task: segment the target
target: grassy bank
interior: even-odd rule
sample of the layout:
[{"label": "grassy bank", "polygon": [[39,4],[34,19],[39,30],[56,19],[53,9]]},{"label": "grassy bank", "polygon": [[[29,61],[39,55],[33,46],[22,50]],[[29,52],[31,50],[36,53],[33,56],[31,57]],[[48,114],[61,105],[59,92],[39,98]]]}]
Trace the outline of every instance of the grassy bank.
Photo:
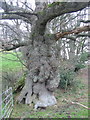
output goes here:
[{"label": "grassy bank", "polygon": [[[21,68],[22,66],[22,65],[17,57],[15,52],[3,52],[5,53],[0,53],[0,59],[1,57],[0,62],[0,69],[1,67],[3,71],[11,70],[15,71]],[[21,55],[21,53],[17,53],[20,55]]]},{"label": "grassy bank", "polygon": [[[35,111],[34,112],[32,104],[31,106],[23,104],[17,104],[15,103],[13,112],[11,116],[11,118],[88,118],[88,109],[85,108],[79,105],[73,104],[70,102],[69,103],[70,99],[72,101],[80,103],[86,106],[88,106],[88,88],[87,75],[86,75],[87,73],[85,69],[82,73],[81,71],[80,73],[77,77],[75,84],[71,87],[68,88],[67,91],[66,91],[62,89],[58,89],[55,91],[55,95],[58,103],[54,106],[48,107],[45,109],[38,109],[38,111]],[[65,99],[69,100],[68,101],[68,102],[65,102]],[[17,97],[17,95],[14,96]]]},{"label": "grassy bank", "polygon": [[[63,89],[57,89],[55,92],[55,96],[57,100],[57,105],[49,107],[48,107],[45,109],[40,109],[39,107],[38,111],[34,111],[33,109],[33,105],[18,104],[14,103],[14,108],[12,113],[11,118],[88,118],[88,109],[85,108],[79,105],[73,104],[69,101],[72,101],[80,103],[86,106],[88,106],[88,78],[87,69],[82,69],[84,70],[80,71],[75,81],[75,85],[74,83],[72,87],[71,85],[66,91]],[[20,71],[22,68],[23,67],[16,56],[16,53],[13,52],[12,51],[10,55],[8,51],[8,53],[5,53],[1,54],[0,52],[0,57],[2,57],[2,59],[0,59],[0,69],[2,66],[3,72],[8,71],[20,72]],[[14,95],[15,100],[18,94],[14,94]],[[67,103],[65,100],[66,98],[68,101]],[[19,54],[21,55],[20,52]]]},{"label": "grassy bank", "polygon": [[0,79],[0,83],[2,86],[2,90],[6,90],[7,88],[7,86],[12,87],[13,87],[15,82],[18,81],[18,80],[20,76],[23,71],[22,70],[24,67],[20,61],[17,57],[17,55],[21,57],[21,53],[19,52],[18,51],[16,55],[16,53],[12,51],[8,52],[6,52],[0,53],[0,71],[2,78]]}]

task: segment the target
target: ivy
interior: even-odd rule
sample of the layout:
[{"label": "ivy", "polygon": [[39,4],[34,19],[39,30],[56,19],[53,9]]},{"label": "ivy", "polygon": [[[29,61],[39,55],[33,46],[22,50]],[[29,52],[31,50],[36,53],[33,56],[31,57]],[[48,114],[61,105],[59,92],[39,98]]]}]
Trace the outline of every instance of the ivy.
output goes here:
[{"label": "ivy", "polygon": [[61,4],[61,2],[52,2],[54,3],[48,4],[48,7],[50,7]]}]

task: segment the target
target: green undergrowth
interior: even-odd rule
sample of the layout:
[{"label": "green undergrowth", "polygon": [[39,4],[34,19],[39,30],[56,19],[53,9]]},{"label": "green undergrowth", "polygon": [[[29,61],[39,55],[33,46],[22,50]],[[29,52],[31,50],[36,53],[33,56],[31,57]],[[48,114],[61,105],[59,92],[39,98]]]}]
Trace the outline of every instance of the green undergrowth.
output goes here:
[{"label": "green undergrowth", "polygon": [[64,0],[59,1],[61,2],[54,2],[50,4],[48,4],[48,7],[52,7],[56,5],[62,5],[64,1]]},{"label": "green undergrowth", "polygon": [[[21,69],[22,65],[19,60],[16,56],[16,53],[14,52],[3,52],[5,53],[0,53],[0,68],[2,68],[2,71],[8,71],[13,70],[11,71],[16,71],[20,69]],[[17,52],[19,53],[17,54],[21,56],[21,53]]]},{"label": "green undergrowth", "polygon": [[19,78],[20,80],[19,75],[20,77],[23,71],[24,68],[25,70],[25,68],[20,61],[18,57],[17,59],[17,54],[18,54],[18,55],[21,59],[22,55],[20,52],[17,52],[17,53],[16,55],[16,52],[10,51],[11,52],[4,52],[0,53],[0,71],[2,78],[0,79],[0,83],[2,86],[2,90],[6,90],[8,85],[8,87],[13,87],[14,86],[14,82],[15,84],[17,80],[18,81]]},{"label": "green undergrowth", "polygon": [[[79,110],[72,108],[71,110],[70,107],[67,112],[64,111],[63,113],[61,112],[62,113],[58,112],[54,112],[51,110],[42,111],[36,112],[31,110],[33,112],[30,112],[30,109],[31,108],[26,106],[26,108],[24,104],[23,108],[25,108],[21,110],[24,110],[20,112],[22,113],[19,113],[20,111],[18,107],[17,106],[18,109],[16,113],[17,114],[16,116],[13,112],[13,117],[11,116],[13,118],[88,118],[88,110],[84,109],[86,110],[82,109],[84,110]],[[74,109],[73,111],[75,112],[72,112],[71,113],[72,109]],[[26,109],[26,113],[25,111]]]},{"label": "green undergrowth", "polygon": [[[61,89],[57,89],[55,92],[55,96],[57,100],[57,105],[51,106],[52,107],[48,107],[45,109],[41,109],[39,108],[36,112],[33,108],[33,105],[29,106],[30,105],[21,104],[17,104],[15,103],[13,112],[11,116],[11,118],[88,118],[88,109],[85,108],[76,104],[71,104],[71,102],[69,102],[70,101],[77,102],[78,102],[86,106],[88,106],[88,88],[86,82],[85,84],[85,79],[82,80],[81,75],[77,75],[79,76],[77,77],[74,85],[69,87],[68,88],[67,90]],[[18,95],[16,93],[15,95],[15,100]],[[68,100],[68,102],[66,102],[65,99]]]},{"label": "green undergrowth", "polygon": [[[55,106],[48,107],[45,109],[40,109],[40,107],[37,111],[33,110],[33,105],[29,106],[30,105],[20,104],[16,104],[15,100],[17,97],[19,93],[15,93],[14,96],[14,107],[13,111],[11,115],[11,118],[88,118],[88,110],[84,108],[81,106],[75,104],[71,104],[69,101],[68,103],[63,100],[67,99],[68,101],[70,100],[76,102],[78,102],[86,106],[88,106],[88,87],[86,83],[87,80],[86,79],[81,77],[81,75],[78,75],[74,82],[72,86],[69,86],[66,90],[64,89],[60,89],[60,88],[55,91],[55,96],[57,100],[57,105]],[[9,52],[7,53],[0,54],[0,69],[2,66],[3,71],[21,71],[19,70],[23,67],[21,63],[19,62],[17,57],[16,57],[14,52],[10,52],[13,53],[14,54],[8,54]],[[18,84],[22,84],[22,81],[24,84],[24,80],[23,82],[25,76],[23,77],[22,77]],[[21,53],[17,53],[20,55],[21,55]]]}]

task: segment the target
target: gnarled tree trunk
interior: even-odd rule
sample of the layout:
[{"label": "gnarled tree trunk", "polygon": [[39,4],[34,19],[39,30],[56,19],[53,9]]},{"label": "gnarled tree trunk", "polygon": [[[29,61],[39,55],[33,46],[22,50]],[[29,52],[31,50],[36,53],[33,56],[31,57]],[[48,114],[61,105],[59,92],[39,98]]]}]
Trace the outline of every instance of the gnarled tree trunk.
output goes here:
[{"label": "gnarled tree trunk", "polygon": [[27,76],[25,85],[22,91],[21,92],[20,96],[18,97],[18,101],[21,102],[24,98],[26,104],[31,104],[33,102],[35,105],[35,109],[39,107],[45,107],[50,106],[56,104],[56,100],[53,94],[53,91],[58,87],[60,78],[59,75],[58,67],[59,65],[59,61],[57,57],[56,59],[56,54],[54,52],[53,44],[49,44],[45,43],[44,38],[43,40],[41,36],[39,39],[39,40],[34,39],[32,46],[28,46],[28,50],[26,50],[26,54],[28,59],[27,58],[27,62],[29,70],[29,71]]},{"label": "gnarled tree trunk", "polygon": [[[26,61],[26,62],[28,69],[28,74],[26,78],[25,85],[17,99],[20,103],[24,98],[26,104],[30,104],[33,102],[35,105],[35,109],[37,109],[39,107],[45,107],[50,106],[56,104],[56,100],[53,94],[53,92],[58,86],[60,78],[59,75],[59,59],[58,52],[53,48],[55,48],[56,40],[65,36],[66,35],[75,33],[76,34],[77,34],[83,31],[90,31],[90,26],[86,26],[75,30],[70,30],[72,31],[62,33],[60,32],[54,34],[48,35],[45,34],[45,31],[47,23],[54,18],[64,14],[73,12],[81,10],[87,6],[90,5],[90,3],[83,3],[83,2],[79,4],[78,2],[72,3],[74,2],[68,3],[69,2],[61,4],[60,2],[53,3],[45,8],[44,5],[45,5],[44,2],[41,2],[41,3],[37,0],[36,1],[36,8],[34,12],[29,11],[27,8],[27,10],[22,8],[13,6],[14,5],[9,5],[5,2],[0,1],[0,6],[4,11],[4,13],[2,15],[2,19],[20,19],[30,24],[31,24],[32,29],[31,30],[30,39],[27,44],[24,40],[24,42],[19,42],[16,44],[7,44],[9,45],[4,44],[2,48],[7,51],[12,50],[18,48],[22,46],[26,46],[25,49],[26,49],[24,54]],[[49,0],[45,0],[47,1]]]},{"label": "gnarled tree trunk", "polygon": [[[34,103],[35,105],[35,109],[37,109],[39,107],[45,107],[49,106],[54,105],[57,103],[56,98],[54,96],[53,91],[58,87],[60,78],[58,69],[59,63],[58,56],[56,59],[56,54],[54,48],[52,47],[56,44],[55,43],[52,39],[52,43],[50,42],[49,44],[48,38],[46,39],[43,35],[39,33],[43,31],[43,33],[45,33],[45,29],[41,26],[39,24],[39,22],[36,17],[33,17],[33,22],[32,26],[31,39],[32,40],[28,46],[28,47],[25,48],[26,53],[23,54],[27,57],[26,58],[27,64],[29,71],[27,76],[25,85],[21,92],[19,98],[18,96],[18,101],[20,102],[24,99],[25,99],[25,103],[28,104]],[[41,8],[43,8],[43,4],[39,3],[38,5],[41,5]],[[38,27],[42,27],[42,30],[39,31],[39,29]],[[36,7],[38,9],[35,9],[39,12],[41,9],[39,11],[37,5]]]}]

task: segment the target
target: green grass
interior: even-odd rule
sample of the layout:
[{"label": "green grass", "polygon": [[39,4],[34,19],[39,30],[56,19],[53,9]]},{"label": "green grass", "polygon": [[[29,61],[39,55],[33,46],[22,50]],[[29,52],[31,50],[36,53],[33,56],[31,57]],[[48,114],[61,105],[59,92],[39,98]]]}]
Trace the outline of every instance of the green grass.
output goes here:
[{"label": "green grass", "polygon": [[33,106],[31,106],[23,104],[17,104],[15,103],[13,112],[11,116],[11,118],[88,118],[88,109],[86,109],[81,106],[75,104],[71,104],[69,101],[68,103],[62,100],[68,99],[67,100],[75,101],[73,102],[78,102],[84,105],[88,106],[88,96],[87,94],[88,90],[87,85],[83,83],[82,79],[79,77],[81,76],[77,77],[76,82],[77,80],[77,83],[67,89],[67,91],[66,91],[62,89],[57,89],[55,92],[55,96],[57,100],[57,102],[58,102],[56,106],[47,107],[46,109],[39,109],[36,111],[33,110]]},{"label": "green grass", "polygon": [[67,106],[64,108],[63,109],[61,108],[57,110],[53,107],[49,107],[45,109],[47,110],[40,110],[40,109],[37,111],[32,110],[32,107],[31,107],[27,105],[21,104],[19,105],[15,105],[14,110],[11,116],[11,118],[70,118],[68,117],[73,118],[88,118],[88,110],[86,109],[82,109],[82,106],[81,108],[73,106],[69,106],[67,109]]},{"label": "green grass", "polygon": [[[15,71],[21,68],[22,66],[22,64],[18,61],[20,60],[16,57],[16,53],[12,52],[9,52],[5,53],[0,53],[0,69],[1,67],[3,71],[6,71],[11,70]],[[21,55],[20,52],[19,54]],[[10,53],[12,54],[9,54]]]},{"label": "green grass", "polygon": [[[23,104],[18,104],[14,103],[14,108],[12,113],[11,118],[88,118],[88,110],[82,107],[83,106],[73,105],[69,103],[63,102],[64,99],[75,101],[77,101],[82,104],[88,106],[88,97],[87,92],[88,94],[88,89],[86,84],[84,84],[85,80],[83,78],[83,81],[81,77],[80,74],[77,78],[75,83],[74,86],[69,87],[66,91],[62,89],[57,89],[55,93],[55,97],[56,97],[58,104],[57,102],[57,106],[54,106],[48,107],[45,109],[38,109],[38,111],[34,111],[33,108],[33,106],[31,106]],[[2,66],[3,71],[9,71],[13,70],[14,71],[18,71],[22,68],[22,64],[19,62],[17,62],[18,58],[16,57],[14,52],[10,52],[14,54],[15,55],[3,53],[2,55],[0,52],[0,69]],[[16,97],[18,93],[14,95]],[[19,54],[21,55],[20,52]],[[10,59],[12,60],[7,60]]]},{"label": "green grass", "polygon": [[[0,84],[2,88],[2,90],[6,90],[6,86],[12,86],[13,88],[14,82],[17,82],[15,81],[14,80],[12,84],[10,81],[7,80],[12,79],[13,80],[15,74],[16,76],[18,72],[22,72],[22,68],[25,68],[22,64],[17,57],[15,52],[11,51],[10,52],[6,52],[0,53],[0,73],[2,77],[0,80]],[[21,57],[21,53],[19,52],[16,53]],[[18,82],[18,77],[17,80]]]}]

